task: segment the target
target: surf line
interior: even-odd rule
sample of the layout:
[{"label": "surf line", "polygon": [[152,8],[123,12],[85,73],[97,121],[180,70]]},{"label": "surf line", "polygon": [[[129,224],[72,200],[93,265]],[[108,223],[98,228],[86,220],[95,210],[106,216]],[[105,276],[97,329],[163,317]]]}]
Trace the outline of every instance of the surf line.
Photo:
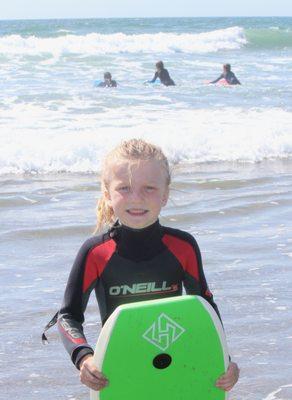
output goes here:
[{"label": "surf line", "polygon": [[264,399],[262,400],[276,400],[278,399],[274,396],[278,393],[281,392],[283,388],[285,388],[292,387],[292,384],[287,384],[289,385],[284,385],[279,387],[278,389],[273,392],[272,392]]}]

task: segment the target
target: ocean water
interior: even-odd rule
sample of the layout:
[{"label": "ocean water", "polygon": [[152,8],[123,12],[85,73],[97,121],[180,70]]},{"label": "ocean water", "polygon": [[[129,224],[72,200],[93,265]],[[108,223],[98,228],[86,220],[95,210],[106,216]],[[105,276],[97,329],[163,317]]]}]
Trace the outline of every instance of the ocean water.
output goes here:
[{"label": "ocean water", "polygon": [[[230,400],[292,400],[292,316],[291,312],[292,212],[292,18],[156,18],[152,19],[110,19],[27,21],[0,21],[0,235],[1,329],[0,358],[4,365],[0,372],[1,398],[28,399],[87,399],[89,391],[78,382],[78,377],[54,330],[50,333],[50,345],[43,348],[40,338],[43,327],[59,307],[70,268],[79,246],[94,230],[96,200],[101,192],[98,180],[101,159],[107,151],[123,139],[142,137],[161,146],[170,160],[173,172],[171,198],[161,217],[163,224],[187,230],[194,234],[202,250],[206,276],[222,315],[232,358],[241,366],[241,379],[230,394]],[[145,85],[144,81],[152,78],[157,60],[163,60],[176,84],[175,88]],[[234,87],[207,86],[206,81],[216,79],[227,61],[243,85]],[[100,328],[98,309],[93,298],[87,310],[85,330],[89,341],[94,344]],[[116,89],[98,89],[93,85],[108,69],[119,84]]]}]

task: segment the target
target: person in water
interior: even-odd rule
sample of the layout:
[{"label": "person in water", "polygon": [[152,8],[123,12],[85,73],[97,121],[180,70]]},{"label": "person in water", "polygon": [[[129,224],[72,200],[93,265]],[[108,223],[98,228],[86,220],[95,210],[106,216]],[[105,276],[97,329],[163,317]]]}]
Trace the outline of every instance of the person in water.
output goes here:
[{"label": "person in water", "polygon": [[104,75],[104,81],[99,83],[97,86],[98,87],[117,87],[117,82],[114,80],[112,80],[112,77],[110,72],[105,72]]},{"label": "person in water", "polygon": [[154,76],[150,83],[154,83],[158,77],[160,79],[161,83],[165,85],[166,86],[174,86],[175,84],[173,80],[170,77],[168,70],[164,68],[164,65],[162,61],[160,61],[156,63],[156,71]]},{"label": "person in water", "polygon": [[[62,306],[54,318],[58,320],[58,328],[62,341],[74,364],[80,371],[80,379],[83,384],[96,391],[101,390],[110,383],[111,376],[106,377],[97,368],[93,361],[93,349],[87,341],[83,330],[84,314],[90,294],[94,290],[97,298],[102,324],[120,304],[180,296],[184,287],[187,294],[201,296],[211,305],[219,317],[219,312],[207,284],[203,269],[200,249],[194,237],[189,232],[160,225],[159,218],[160,210],[167,204],[171,179],[168,161],[160,148],[140,139],[133,139],[123,142],[106,156],[101,173],[101,196],[97,206],[97,235],[87,239],[78,252],[69,277]],[[238,365],[230,360],[227,370],[213,385],[228,392],[238,380],[239,372]],[[141,276],[143,282],[155,282],[153,289],[118,293],[110,289],[123,286],[130,287],[141,283]],[[53,319],[46,327],[53,326]]]},{"label": "person in water", "polygon": [[214,84],[221,80],[221,79],[225,79],[228,84],[233,85],[238,85],[242,84],[240,82],[235,75],[231,70],[231,65],[229,64],[224,64],[223,67],[223,72],[218,78],[213,81],[209,82],[210,84]]}]

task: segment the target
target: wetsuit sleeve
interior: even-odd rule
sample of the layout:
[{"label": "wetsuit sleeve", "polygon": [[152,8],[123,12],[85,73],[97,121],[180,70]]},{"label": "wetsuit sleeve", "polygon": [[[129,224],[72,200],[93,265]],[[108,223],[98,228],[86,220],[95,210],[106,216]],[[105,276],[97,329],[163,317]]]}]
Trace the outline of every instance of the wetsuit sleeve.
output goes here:
[{"label": "wetsuit sleeve", "polygon": [[188,258],[187,266],[185,270],[184,285],[187,294],[194,295],[200,294],[212,307],[215,311],[220,319],[221,321],[221,317],[218,308],[213,299],[213,295],[209,289],[208,286],[203,269],[201,253],[198,245],[195,239],[192,237],[191,244],[193,251],[189,253]]},{"label": "wetsuit sleeve", "polygon": [[234,73],[233,74],[233,82],[231,83],[236,84],[242,85],[241,84],[239,80],[238,80]]},{"label": "wetsuit sleeve", "polygon": [[93,354],[93,350],[87,342],[86,338],[83,331],[84,314],[88,301],[90,293],[96,284],[98,279],[90,280],[91,284],[88,288],[85,281],[89,279],[85,275],[91,274],[93,262],[90,251],[92,246],[89,239],[80,249],[74,262],[67,284],[62,306],[59,312],[58,323],[58,328],[62,341],[74,364],[78,369],[81,358],[88,354]]},{"label": "wetsuit sleeve", "polygon": [[215,84],[216,83],[223,78],[224,78],[224,76],[222,73],[218,78],[213,81],[209,82],[211,84]]},{"label": "wetsuit sleeve", "polygon": [[150,82],[150,83],[154,83],[158,77],[158,72],[156,72],[153,78]]}]

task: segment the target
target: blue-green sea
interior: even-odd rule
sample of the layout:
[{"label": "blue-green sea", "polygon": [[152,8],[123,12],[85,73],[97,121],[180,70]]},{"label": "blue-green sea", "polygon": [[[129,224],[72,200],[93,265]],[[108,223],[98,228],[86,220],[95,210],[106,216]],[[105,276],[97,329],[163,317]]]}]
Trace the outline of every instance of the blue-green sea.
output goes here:
[{"label": "blue-green sea", "polygon": [[[0,21],[0,137],[2,148],[0,159],[0,174],[30,172],[79,172],[98,171],[100,156],[121,139],[141,134],[164,147],[172,161],[202,162],[217,161],[243,161],[254,162],[266,159],[291,158],[292,58],[292,18],[156,18],[152,19],[115,19],[16,21]],[[142,84],[153,77],[157,60],[163,60],[177,86],[169,88]],[[242,85],[235,87],[218,87],[205,84],[221,75],[223,63],[229,63]],[[102,79],[104,71],[110,71],[119,85],[117,90],[101,90],[94,87],[94,81]]]},{"label": "blue-green sea", "polygon": [[[201,248],[206,277],[222,316],[231,356],[241,367],[241,379],[229,395],[229,400],[292,400],[292,300],[291,296],[292,268],[292,18],[270,18],[158,18],[0,21],[0,279],[1,285],[0,398],[19,400],[86,400],[89,396],[87,388],[82,385],[54,329],[49,334],[50,345],[44,347],[40,340],[43,327],[60,305],[67,278],[76,253],[83,242],[94,230],[96,200],[100,194],[99,176],[101,161],[107,151],[124,139],[141,137],[162,147],[170,162],[173,176],[170,199],[160,218],[163,224],[189,231],[195,236]],[[93,346],[101,328],[97,305],[92,297],[86,314],[85,333]],[[163,61],[176,85],[172,87],[144,84],[154,76],[155,62]],[[242,85],[228,87],[207,84],[220,75],[224,63],[229,63]],[[101,79],[107,70],[118,83],[118,88],[104,89],[95,87],[95,81]]]}]

